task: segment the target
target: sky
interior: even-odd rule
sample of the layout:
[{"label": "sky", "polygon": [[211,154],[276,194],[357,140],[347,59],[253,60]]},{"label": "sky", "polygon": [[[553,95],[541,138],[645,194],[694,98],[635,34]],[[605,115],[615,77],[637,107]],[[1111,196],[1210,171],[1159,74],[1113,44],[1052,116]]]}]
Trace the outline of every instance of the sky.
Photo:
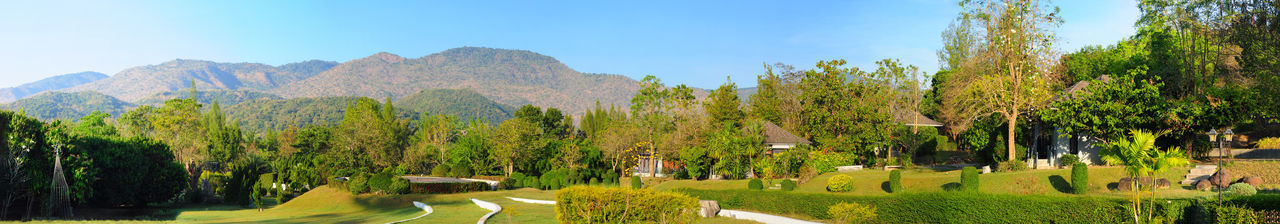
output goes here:
[{"label": "sky", "polygon": [[[299,1],[228,1],[14,1],[0,6],[0,87],[14,86],[57,75],[91,70],[111,75],[131,67],[158,64],[176,59],[193,59],[223,62],[251,62],[277,65],[314,59],[342,62],[386,51],[411,59],[457,47],[470,46],[528,50],[551,56],[580,72],[619,74],[637,79],[653,74],[669,85],[682,84],[712,89],[730,79],[740,87],[754,86],[756,76],[764,71],[763,64],[785,63],[801,69],[811,68],[820,60],[845,59],[853,66],[874,71],[874,61],[893,58],[932,74],[938,67],[936,51],[941,48],[940,34],[961,10],[955,0],[779,1]],[[1064,53],[1089,45],[1110,45],[1133,34],[1138,11],[1133,0],[1073,0],[1053,2],[1060,7],[1065,22],[1055,30],[1061,39],[1056,48]]]}]

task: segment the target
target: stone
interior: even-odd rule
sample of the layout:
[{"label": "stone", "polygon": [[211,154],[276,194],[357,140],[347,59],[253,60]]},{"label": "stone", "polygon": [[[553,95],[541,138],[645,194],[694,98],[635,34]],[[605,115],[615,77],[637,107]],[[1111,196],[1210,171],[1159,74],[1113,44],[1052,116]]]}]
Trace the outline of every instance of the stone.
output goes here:
[{"label": "stone", "polygon": [[990,166],[983,166],[982,169],[981,173],[983,174],[987,174],[992,172],[992,170]]},{"label": "stone", "polygon": [[717,201],[709,200],[699,200],[700,208],[699,213],[701,217],[707,218],[716,217],[721,209]]},{"label": "stone", "polygon": [[1120,191],[1128,191],[1132,190],[1133,185],[1135,181],[1131,178],[1121,178],[1118,182],[1117,188],[1116,189]]},{"label": "stone", "polygon": [[865,167],[862,165],[853,165],[851,166],[840,166],[836,167],[838,172],[846,172],[859,171],[863,169]]},{"label": "stone", "polygon": [[1171,187],[1171,183],[1168,179],[1162,178],[1161,178],[1157,180],[1156,187],[1158,189],[1168,189]]},{"label": "stone", "polygon": [[1228,187],[1231,183],[1230,172],[1224,169],[1220,169],[1219,171],[1214,173],[1209,179],[1210,183],[1219,188],[1224,188]]},{"label": "stone", "polygon": [[1195,189],[1204,191],[1209,189],[1213,186],[1212,185],[1208,180],[1200,180],[1195,183]]},{"label": "stone", "polygon": [[1263,180],[1259,177],[1245,177],[1241,179],[1240,182],[1246,183],[1253,186],[1258,186],[1262,184]]}]

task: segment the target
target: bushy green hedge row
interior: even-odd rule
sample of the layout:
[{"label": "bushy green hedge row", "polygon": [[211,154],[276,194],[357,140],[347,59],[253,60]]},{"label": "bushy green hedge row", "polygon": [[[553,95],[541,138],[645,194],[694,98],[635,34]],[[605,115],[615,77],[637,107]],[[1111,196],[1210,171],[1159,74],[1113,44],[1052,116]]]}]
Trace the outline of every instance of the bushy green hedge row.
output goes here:
[{"label": "bushy green hedge row", "polygon": [[482,182],[468,182],[464,183],[413,183],[409,184],[409,192],[417,194],[437,194],[460,193],[482,191],[489,190],[490,186],[488,183]]},{"label": "bushy green hedge row", "polygon": [[953,193],[897,194],[893,196],[855,196],[818,193],[799,193],[768,191],[734,190],[705,190],[679,189],[675,190],[704,200],[716,200],[723,208],[754,210],[772,214],[799,214],[821,219],[832,219],[828,213],[830,206],[844,202],[852,202],[876,207],[878,215],[876,221],[880,223],[1122,223],[1133,219],[1124,207],[1128,201],[1121,199],[1109,199],[1078,197],[996,195],[975,193]]},{"label": "bushy green hedge row", "polygon": [[699,208],[698,200],[680,193],[662,192],[645,189],[612,188],[589,186],[575,186],[558,191],[556,195],[556,218],[561,223],[693,223],[699,220],[698,212]]}]

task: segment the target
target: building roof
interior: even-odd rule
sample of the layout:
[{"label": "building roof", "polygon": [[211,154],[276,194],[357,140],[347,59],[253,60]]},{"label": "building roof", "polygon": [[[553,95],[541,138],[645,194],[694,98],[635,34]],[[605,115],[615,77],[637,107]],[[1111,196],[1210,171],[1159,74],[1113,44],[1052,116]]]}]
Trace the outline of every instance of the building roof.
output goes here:
[{"label": "building roof", "polygon": [[789,132],[773,123],[768,121],[764,121],[763,128],[763,132],[764,138],[765,143],[781,143],[804,144],[811,144],[811,142],[806,139],[797,136]]},{"label": "building roof", "polygon": [[[1071,86],[1064,90],[1062,94],[1056,96],[1051,100],[1054,102],[1064,100],[1064,98],[1068,96],[1073,97],[1077,96],[1079,93],[1086,92],[1088,87],[1092,82],[1088,80],[1080,81]],[[1106,82],[1112,80],[1108,75],[1103,75],[1094,80],[1097,82]]]},{"label": "building roof", "polygon": [[944,125],[937,121],[928,118],[916,111],[906,111],[895,116],[895,121],[903,125],[908,126],[920,126],[937,127],[941,127]]}]

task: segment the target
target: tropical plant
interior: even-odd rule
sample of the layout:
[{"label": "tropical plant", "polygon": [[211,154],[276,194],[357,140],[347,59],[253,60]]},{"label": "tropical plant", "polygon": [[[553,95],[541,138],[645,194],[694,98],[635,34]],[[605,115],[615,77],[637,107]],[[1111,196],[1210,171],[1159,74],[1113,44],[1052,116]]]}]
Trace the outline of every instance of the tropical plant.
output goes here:
[{"label": "tropical plant", "polygon": [[[1158,149],[1155,145],[1155,140],[1165,132],[1155,133],[1138,130],[1130,130],[1131,138],[1114,140],[1106,143],[1101,152],[1102,159],[1109,164],[1125,166],[1126,175],[1135,179],[1142,179],[1139,177],[1151,177],[1172,167],[1184,166],[1189,163],[1188,158],[1179,147],[1168,148],[1163,151]],[[1140,216],[1142,212],[1141,203],[1142,197],[1141,190],[1135,180],[1130,188],[1132,197],[1134,221],[1138,223],[1142,223]],[[1147,219],[1150,220],[1154,211],[1154,206],[1150,206]],[[1151,192],[1151,197],[1155,198],[1155,188],[1148,188]],[[1156,178],[1148,178],[1153,180]]]}]

